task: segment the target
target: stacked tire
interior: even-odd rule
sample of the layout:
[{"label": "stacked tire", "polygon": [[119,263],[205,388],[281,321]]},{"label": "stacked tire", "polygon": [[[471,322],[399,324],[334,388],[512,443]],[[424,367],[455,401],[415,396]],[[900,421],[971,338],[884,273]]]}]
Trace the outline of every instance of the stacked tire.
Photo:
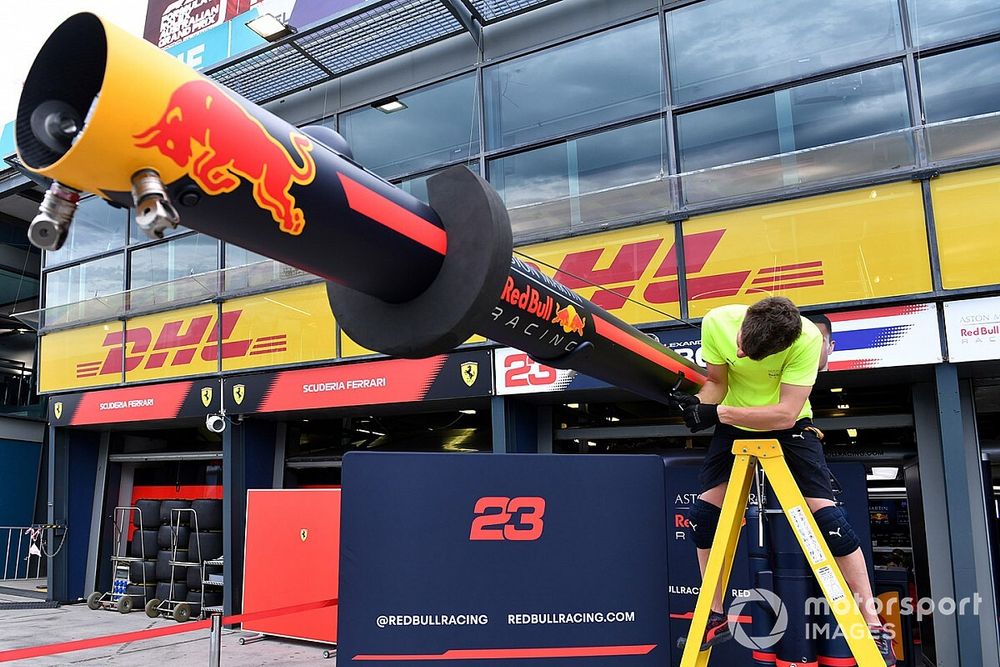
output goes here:
[{"label": "stacked tire", "polygon": [[221,566],[204,565],[204,561],[211,561],[223,556],[223,524],[222,501],[217,499],[201,499],[192,501],[191,506],[197,515],[199,532],[190,534],[189,553],[192,562],[197,562],[202,565],[197,568],[188,568],[187,583],[188,590],[187,599],[192,616],[200,614],[202,602],[209,607],[222,605],[222,588],[212,586],[206,587],[203,594],[203,572],[205,577],[222,572]]},{"label": "stacked tire", "polygon": [[160,523],[161,502],[157,500],[139,500],[136,505],[140,511],[132,513],[134,530],[128,552],[129,557],[141,559],[129,563],[129,579],[131,583],[125,591],[129,598],[128,603],[119,605],[119,611],[125,613],[136,607],[143,607],[155,597],[156,576],[157,536]]},{"label": "stacked tire", "polygon": [[[185,568],[170,565],[170,561],[189,561],[188,545],[190,540],[190,512],[179,512],[179,520],[175,526],[171,526],[172,509],[189,509],[192,501],[184,500],[162,500],[157,518],[156,543],[157,548],[154,572],[156,583],[154,600],[157,604],[147,604],[146,611],[147,615],[154,618],[160,614],[156,608],[162,601],[186,601]],[[174,583],[171,585],[172,574]]]}]

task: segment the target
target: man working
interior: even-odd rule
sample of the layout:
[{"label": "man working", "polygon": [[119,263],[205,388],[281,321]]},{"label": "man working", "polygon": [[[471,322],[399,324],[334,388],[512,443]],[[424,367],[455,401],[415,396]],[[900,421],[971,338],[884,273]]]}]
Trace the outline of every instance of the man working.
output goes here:
[{"label": "man working", "polygon": [[[702,356],[708,367],[707,381],[695,397],[676,392],[671,396],[682,406],[685,423],[694,432],[716,426],[699,478],[703,490],[688,515],[703,575],[734,462],[732,451],[734,440],[745,438],[774,438],[780,441],[787,463],[857,601],[887,666],[896,664],[890,635],[883,627],[877,615],[861,545],[842,510],[836,505],[818,431],[811,426],[812,411],[808,398],[817,375],[824,340],[814,323],[804,319],[791,301],[782,297],[769,297],[749,307],[736,305],[712,309],[702,321]],[[723,590],[719,591],[713,603],[702,650],[732,638],[723,606]]]}]

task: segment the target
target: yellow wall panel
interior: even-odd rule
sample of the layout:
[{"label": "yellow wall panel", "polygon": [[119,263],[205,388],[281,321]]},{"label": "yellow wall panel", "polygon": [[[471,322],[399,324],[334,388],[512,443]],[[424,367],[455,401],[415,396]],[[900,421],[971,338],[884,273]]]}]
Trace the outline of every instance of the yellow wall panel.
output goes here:
[{"label": "yellow wall panel", "polygon": [[932,288],[922,197],[919,184],[906,182],[770,204],[693,218],[684,224],[684,253],[688,279],[689,313],[700,317],[713,307],[729,303],[750,303],[769,294],[787,296],[798,305],[841,302],[926,292]]},{"label": "yellow wall panel", "polygon": [[40,338],[38,392],[50,392],[122,383],[122,363],[121,344],[123,328],[122,323],[117,321],[47,334]]},{"label": "yellow wall panel", "polygon": [[942,284],[945,290],[1000,283],[1000,274],[997,269],[997,259],[1000,254],[1000,166],[946,174],[931,181],[931,189],[942,276]]},{"label": "yellow wall panel", "polygon": [[223,354],[222,366],[225,371],[334,359],[336,355],[336,325],[327,297],[325,284],[319,283],[291,289],[255,295],[227,301],[223,305],[224,317],[237,317],[231,335],[232,354]]}]

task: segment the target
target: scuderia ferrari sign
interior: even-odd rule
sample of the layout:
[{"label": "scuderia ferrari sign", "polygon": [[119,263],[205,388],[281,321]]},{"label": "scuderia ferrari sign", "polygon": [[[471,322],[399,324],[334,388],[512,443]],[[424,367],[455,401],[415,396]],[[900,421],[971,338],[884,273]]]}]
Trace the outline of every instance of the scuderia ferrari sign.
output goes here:
[{"label": "scuderia ferrari sign", "polygon": [[226,411],[234,413],[272,412],[424,401],[490,395],[492,391],[491,363],[489,353],[483,349],[421,359],[390,359],[241,376],[230,380],[232,389],[226,392]]}]

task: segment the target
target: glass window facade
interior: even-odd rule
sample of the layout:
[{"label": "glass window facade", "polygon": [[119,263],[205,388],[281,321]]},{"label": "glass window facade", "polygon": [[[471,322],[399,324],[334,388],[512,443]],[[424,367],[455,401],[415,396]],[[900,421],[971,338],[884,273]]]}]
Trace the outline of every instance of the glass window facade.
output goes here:
[{"label": "glass window facade", "polygon": [[397,98],[405,107],[389,113],[369,106],[343,114],[339,119],[341,131],[351,146],[355,161],[385,178],[431,169],[442,164],[465,160],[479,152],[479,114],[475,75],[469,74],[408,93],[398,94]]},{"label": "glass window facade", "polygon": [[138,289],[185,277],[216,270],[218,266],[218,240],[199,234],[192,234],[171,241],[132,251],[130,255],[130,289]]},{"label": "glass window facade", "polygon": [[[991,0],[700,0],[648,3],[611,25],[596,11],[590,25],[583,18],[565,32],[580,30],[579,36],[557,43],[520,39],[528,51],[483,62],[450,61],[448,78],[395,94],[396,110],[388,114],[372,105],[330,111],[326,123],[339,127],[360,163],[426,202],[428,177],[448,164],[481,168],[505,199],[519,243],[665,218],[666,214],[698,215],[721,206],[728,208],[854,187],[862,179],[907,180],[914,169],[982,165],[1000,155],[1000,1]],[[46,297],[52,303],[67,303],[123,289],[123,275],[129,275],[135,308],[162,283],[217,269],[217,242],[179,228],[169,243],[151,243],[135,225],[127,225],[128,214],[93,198],[82,203],[64,249],[45,255]],[[198,294],[275,289],[309,279],[304,273],[234,246],[226,246],[224,275]],[[363,88],[350,93],[350,99],[370,99],[376,94]],[[402,63],[403,77],[417,76]]]},{"label": "glass window facade", "polygon": [[681,115],[677,119],[677,125],[681,172],[689,171],[835,143],[909,127],[910,122],[902,64],[895,64],[871,70],[849,74]]},{"label": "glass window facade", "polygon": [[925,58],[919,61],[925,117],[928,123],[968,117],[1000,111],[1000,42],[994,42]]},{"label": "glass window facade", "polygon": [[993,0],[907,0],[911,28],[914,43],[919,46],[947,41],[1000,30],[1000,4]]},{"label": "glass window facade", "polygon": [[738,90],[753,88],[772,82],[801,77],[901,50],[903,40],[897,0],[705,0],[667,13],[668,51],[674,105],[714,97]]},{"label": "glass window facade", "polygon": [[[181,279],[218,270],[218,240],[201,234],[190,234],[170,241],[134,250],[130,254],[130,294],[129,307],[133,309],[167,304],[186,299],[212,296],[217,293],[216,276],[186,280]],[[161,283],[171,283],[165,286]]]},{"label": "glass window facade", "polygon": [[96,196],[85,199],[79,203],[64,246],[58,251],[45,253],[45,266],[50,266],[97,255],[122,248],[125,244],[129,215],[127,210],[113,207],[102,199]]},{"label": "glass window facade", "polygon": [[484,87],[488,148],[495,149],[518,145],[661,110],[663,90],[659,29],[655,20],[650,19],[484,69]]},{"label": "glass window facade", "polygon": [[667,207],[666,187],[663,182],[665,148],[664,124],[661,118],[589,136],[494,160],[489,163],[489,180],[502,196],[510,212],[515,236],[562,229],[625,216],[635,205]]}]

